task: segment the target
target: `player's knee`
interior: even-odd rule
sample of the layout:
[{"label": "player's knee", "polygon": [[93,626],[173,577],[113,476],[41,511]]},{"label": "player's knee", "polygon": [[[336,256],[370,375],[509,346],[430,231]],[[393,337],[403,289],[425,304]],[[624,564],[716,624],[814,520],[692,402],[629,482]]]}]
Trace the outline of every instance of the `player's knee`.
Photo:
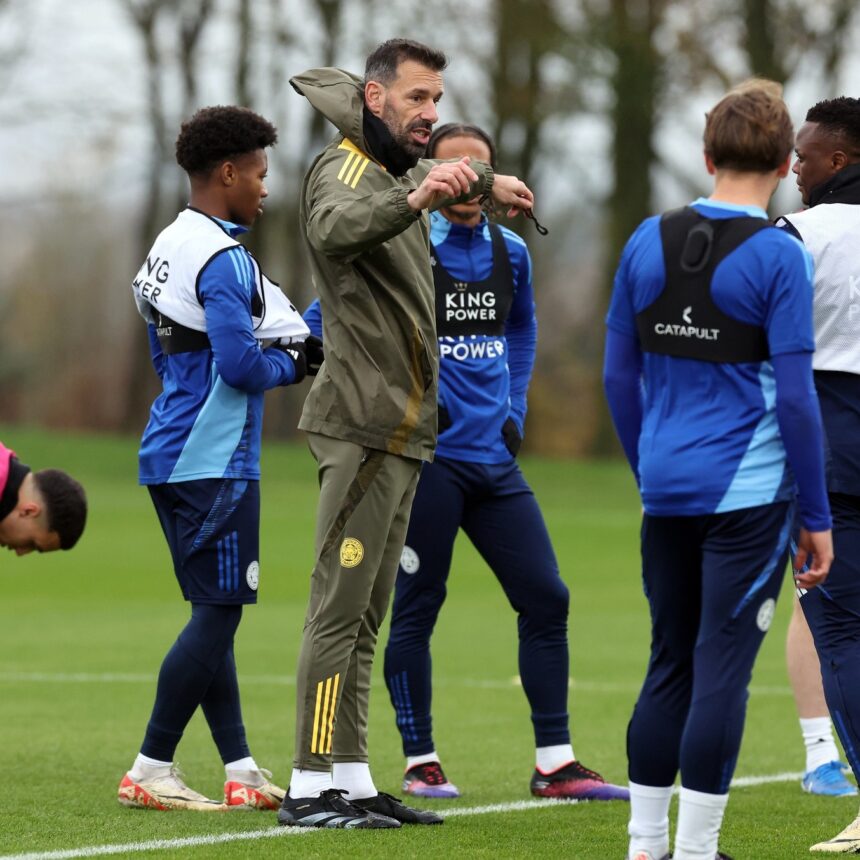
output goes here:
[{"label": "player's knee", "polygon": [[570,596],[568,587],[556,572],[551,575],[542,577],[534,583],[534,587],[530,589],[531,612],[538,611],[546,620],[556,620],[566,623],[569,611]]},{"label": "player's knee", "polygon": [[416,619],[404,620],[397,624],[392,623],[386,648],[386,654],[390,653],[395,654],[410,651],[420,650],[428,647],[435,622],[435,616],[431,619],[424,619],[420,624]]},{"label": "player's knee", "polygon": [[192,604],[192,618],[177,638],[178,644],[195,660],[208,668],[218,667],[231,646],[242,615],[242,605],[218,605]]}]

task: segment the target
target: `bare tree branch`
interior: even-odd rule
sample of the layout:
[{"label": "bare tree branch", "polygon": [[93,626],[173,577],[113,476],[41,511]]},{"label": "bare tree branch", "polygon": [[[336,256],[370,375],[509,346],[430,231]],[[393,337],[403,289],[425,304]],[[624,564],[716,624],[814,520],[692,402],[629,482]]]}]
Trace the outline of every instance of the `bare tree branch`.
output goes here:
[{"label": "bare tree branch", "polygon": [[209,20],[212,7],[212,0],[183,0],[178,9],[180,20],[179,37],[180,53],[180,67],[183,84],[183,115],[186,116],[199,106],[197,102],[197,80],[196,57],[202,33]]}]

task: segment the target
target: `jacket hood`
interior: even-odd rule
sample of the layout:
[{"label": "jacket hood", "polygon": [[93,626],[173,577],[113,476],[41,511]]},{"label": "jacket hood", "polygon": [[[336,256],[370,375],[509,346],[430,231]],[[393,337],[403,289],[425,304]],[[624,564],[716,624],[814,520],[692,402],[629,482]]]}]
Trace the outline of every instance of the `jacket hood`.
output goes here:
[{"label": "jacket hood", "polygon": [[290,79],[290,84],[300,94],[306,97],[313,107],[334,125],[343,136],[353,142],[363,151],[367,151],[363,130],[363,109],[364,105],[363,78],[343,70],[329,67],[309,70]]}]

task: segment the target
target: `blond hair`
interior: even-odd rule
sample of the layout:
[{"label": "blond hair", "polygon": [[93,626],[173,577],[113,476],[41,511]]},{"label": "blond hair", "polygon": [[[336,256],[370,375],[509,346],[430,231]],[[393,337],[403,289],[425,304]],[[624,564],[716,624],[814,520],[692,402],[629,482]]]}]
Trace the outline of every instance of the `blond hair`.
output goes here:
[{"label": "blond hair", "polygon": [[707,113],[703,138],[705,151],[718,169],[728,169],[746,172],[769,172],[778,168],[790,154],[794,145],[794,131],[788,110],[782,98],[782,86],[775,81],[759,78],[752,78],[739,84],[731,90]]}]

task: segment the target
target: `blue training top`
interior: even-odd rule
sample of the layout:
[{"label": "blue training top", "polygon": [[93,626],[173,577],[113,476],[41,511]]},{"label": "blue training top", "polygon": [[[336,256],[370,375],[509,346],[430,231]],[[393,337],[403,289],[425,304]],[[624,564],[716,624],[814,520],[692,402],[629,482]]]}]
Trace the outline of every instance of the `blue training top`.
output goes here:
[{"label": "blue training top", "polygon": [[[821,453],[821,425],[811,376],[811,354],[813,350],[811,260],[801,243],[781,230],[763,229],[734,249],[716,266],[711,285],[711,298],[725,315],[765,329],[771,360],[761,362],[717,363],[640,351],[635,315],[654,302],[666,285],[659,216],[646,219],[630,238],[621,257],[607,319],[606,386],[609,401],[625,450],[638,477],[644,508],[651,515],[668,516],[718,513],[792,499],[796,487],[786,459],[790,460],[799,478],[801,518],[807,529],[822,530],[830,527]],[[691,205],[703,216],[714,219],[748,216],[766,218],[764,210],[699,199]]]},{"label": "blue training top", "polygon": [[[489,464],[508,462],[513,458],[503,442],[502,426],[509,416],[513,419],[522,436],[526,412],[526,396],[534,362],[537,335],[530,256],[523,240],[511,230],[501,227],[511,266],[514,290],[513,300],[504,327],[504,335],[474,335],[439,338],[439,400],[451,419],[451,426],[439,433],[436,456],[459,461]],[[493,270],[492,242],[486,217],[474,228],[451,223],[439,211],[431,214],[430,238],[438,259],[453,279],[466,282],[483,281]],[[317,299],[305,311],[304,318],[313,333],[321,337],[321,312]]]},{"label": "blue training top", "polygon": [[[245,247],[239,246],[223,250],[206,265],[199,276],[198,293],[203,306],[211,348],[168,355],[162,353],[153,324],[148,325],[152,360],[164,388],[154,402],[139,450],[139,479],[141,484],[158,484],[210,478],[229,478],[258,480],[264,391],[275,386],[291,384],[295,377],[295,364],[287,354],[277,349],[262,350],[254,334],[251,316],[251,300],[256,287],[250,257]],[[215,219],[233,237],[248,231],[244,227]]]}]

